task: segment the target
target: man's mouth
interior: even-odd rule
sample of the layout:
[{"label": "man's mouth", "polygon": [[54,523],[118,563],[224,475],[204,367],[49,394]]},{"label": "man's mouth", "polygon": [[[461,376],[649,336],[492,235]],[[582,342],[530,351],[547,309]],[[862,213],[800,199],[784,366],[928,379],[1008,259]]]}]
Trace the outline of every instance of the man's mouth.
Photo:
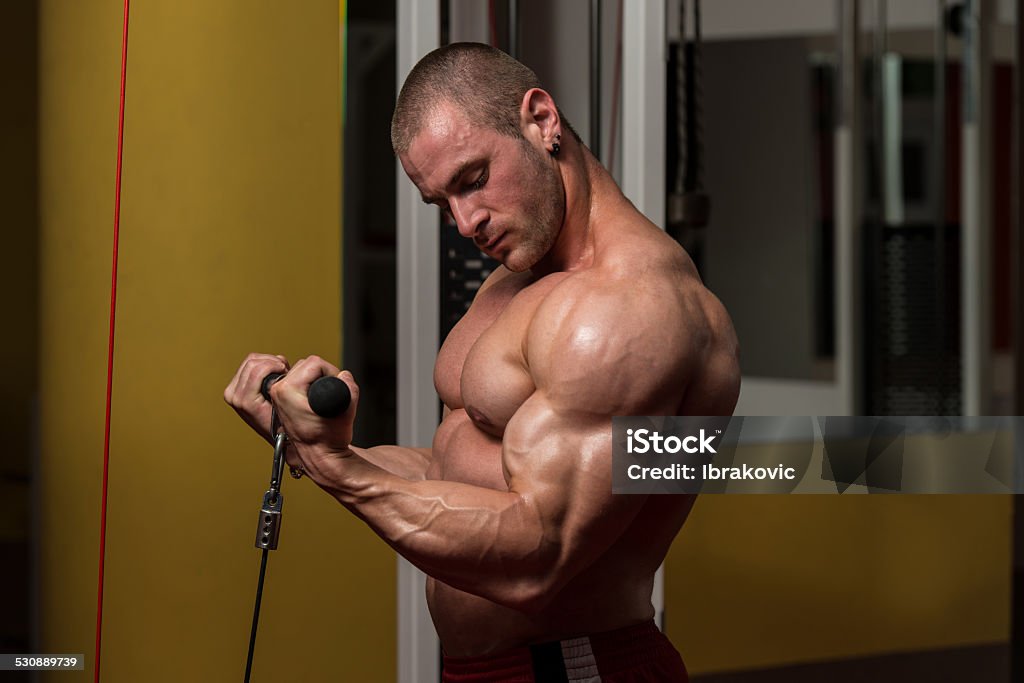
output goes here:
[{"label": "man's mouth", "polygon": [[493,250],[497,245],[503,238],[507,233],[503,232],[497,236],[493,238],[488,242],[483,247],[488,250]]}]

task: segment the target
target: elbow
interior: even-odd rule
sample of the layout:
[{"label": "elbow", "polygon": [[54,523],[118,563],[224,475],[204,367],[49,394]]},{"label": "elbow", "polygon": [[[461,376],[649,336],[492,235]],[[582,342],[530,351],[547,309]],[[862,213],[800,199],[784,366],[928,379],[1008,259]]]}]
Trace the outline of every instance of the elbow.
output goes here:
[{"label": "elbow", "polygon": [[519,581],[509,592],[507,600],[503,601],[506,606],[530,617],[534,617],[546,612],[554,601],[560,589],[553,577],[533,577]]}]

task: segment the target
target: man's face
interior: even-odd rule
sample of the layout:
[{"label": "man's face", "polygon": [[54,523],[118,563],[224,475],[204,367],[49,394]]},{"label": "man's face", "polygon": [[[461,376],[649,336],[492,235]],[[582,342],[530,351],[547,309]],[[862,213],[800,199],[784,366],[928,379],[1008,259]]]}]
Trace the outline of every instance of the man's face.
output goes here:
[{"label": "man's face", "polygon": [[483,252],[497,259],[513,272],[529,270],[550,250],[556,239],[564,217],[565,201],[561,177],[545,154],[525,139],[515,139],[490,129],[473,126],[457,107],[441,104],[427,119],[407,151],[399,157],[404,170],[420,191],[425,202],[435,204],[451,213],[462,236],[472,239]]}]

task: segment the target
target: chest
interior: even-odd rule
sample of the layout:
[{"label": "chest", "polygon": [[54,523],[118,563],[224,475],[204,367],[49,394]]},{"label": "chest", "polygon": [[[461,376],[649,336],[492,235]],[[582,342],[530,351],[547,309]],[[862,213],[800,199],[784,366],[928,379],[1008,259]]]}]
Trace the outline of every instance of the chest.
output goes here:
[{"label": "chest", "polygon": [[519,407],[536,389],[527,362],[526,336],[538,308],[548,294],[567,274],[558,273],[533,281],[513,275],[485,291],[449,335],[438,354],[434,375],[435,386],[444,404],[451,410],[464,409],[477,428],[500,439],[508,422]]}]

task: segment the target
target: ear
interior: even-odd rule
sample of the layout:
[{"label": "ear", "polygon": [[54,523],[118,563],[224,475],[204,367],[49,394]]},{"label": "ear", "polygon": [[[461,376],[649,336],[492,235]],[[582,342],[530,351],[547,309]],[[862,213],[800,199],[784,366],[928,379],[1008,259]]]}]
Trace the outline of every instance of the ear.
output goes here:
[{"label": "ear", "polygon": [[525,93],[521,105],[521,124],[524,134],[528,140],[550,151],[551,145],[559,140],[556,136],[561,136],[561,122],[557,107],[551,95],[541,88],[532,88]]}]

